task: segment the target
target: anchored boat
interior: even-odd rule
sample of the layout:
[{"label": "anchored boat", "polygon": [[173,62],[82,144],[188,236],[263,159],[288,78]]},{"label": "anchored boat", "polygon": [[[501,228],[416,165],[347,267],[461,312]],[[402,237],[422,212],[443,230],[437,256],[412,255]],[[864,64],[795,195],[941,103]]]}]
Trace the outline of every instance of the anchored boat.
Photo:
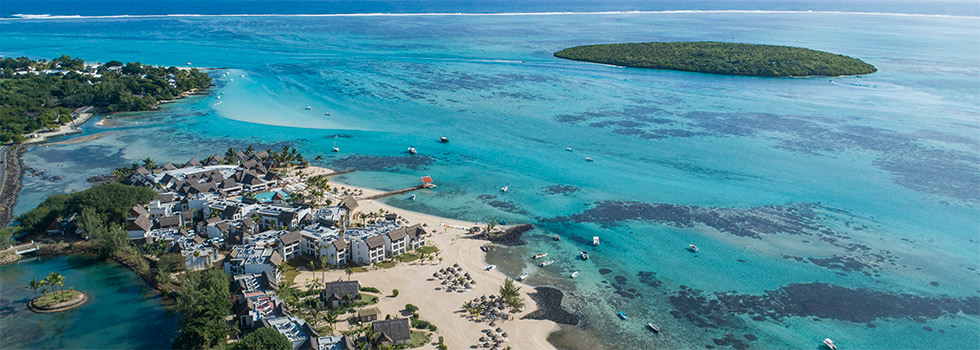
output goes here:
[{"label": "anchored boat", "polygon": [[584,260],[588,260],[589,259],[589,255],[584,251],[583,250],[580,254],[582,259]]},{"label": "anchored boat", "polygon": [[528,273],[524,273],[522,274],[518,277],[518,281],[522,281],[528,277]]},{"label": "anchored boat", "polygon": [[413,147],[409,147],[408,150],[409,153],[414,155],[418,153],[416,149]]},{"label": "anchored boat", "polygon": [[837,348],[837,347],[834,343],[830,338],[825,338],[823,341],[824,345],[826,345],[829,349],[834,350],[838,349]]},{"label": "anchored boat", "polygon": [[549,261],[545,261],[539,264],[540,267],[545,267],[549,266],[555,262],[555,260],[547,260]]},{"label": "anchored boat", "polygon": [[600,242],[599,238],[598,236],[594,236],[593,239],[593,244],[594,246],[598,246]]},{"label": "anchored boat", "polygon": [[579,275],[579,271],[575,271],[571,274],[571,278],[575,278]]},{"label": "anchored boat", "polygon": [[618,311],[618,315],[621,319],[625,320],[629,318],[628,317],[622,310]]},{"label": "anchored boat", "polygon": [[693,252],[698,252],[699,250],[699,248],[692,244],[689,244],[689,250]]},{"label": "anchored boat", "polygon": [[658,333],[661,331],[660,327],[655,324],[651,322],[647,324],[649,328],[656,333]]},{"label": "anchored boat", "polygon": [[549,254],[547,253],[540,253],[533,256],[534,259],[538,259],[544,257],[545,257]]}]

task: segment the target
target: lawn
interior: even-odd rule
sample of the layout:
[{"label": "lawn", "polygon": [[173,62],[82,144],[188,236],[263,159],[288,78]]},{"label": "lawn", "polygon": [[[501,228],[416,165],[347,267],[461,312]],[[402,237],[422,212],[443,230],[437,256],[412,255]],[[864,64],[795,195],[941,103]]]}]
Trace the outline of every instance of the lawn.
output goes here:
[{"label": "lawn", "polygon": [[396,258],[400,261],[404,263],[406,263],[417,260],[420,256],[411,253],[408,253],[397,256]]},{"label": "lawn", "polygon": [[372,305],[377,303],[379,299],[379,297],[374,295],[362,293],[360,293],[360,298],[361,296],[360,302],[365,304],[363,305]]},{"label": "lawn", "polygon": [[288,261],[282,265],[282,270],[283,280],[288,282],[293,283],[295,279],[300,273],[298,270],[299,267],[304,267],[308,264],[308,260],[300,258],[296,258]]},{"label": "lawn", "polygon": [[411,333],[411,338],[407,345],[408,347],[413,348],[420,347],[426,344],[431,341],[431,333],[422,331],[418,331],[412,330]]},{"label": "lawn", "polygon": [[396,263],[391,261],[383,261],[385,262],[381,262],[374,264],[379,267],[387,269],[388,268],[392,268],[396,266]]},{"label": "lawn", "polygon": [[432,254],[433,254],[439,251],[438,247],[432,246],[423,246],[416,249],[419,253]]}]

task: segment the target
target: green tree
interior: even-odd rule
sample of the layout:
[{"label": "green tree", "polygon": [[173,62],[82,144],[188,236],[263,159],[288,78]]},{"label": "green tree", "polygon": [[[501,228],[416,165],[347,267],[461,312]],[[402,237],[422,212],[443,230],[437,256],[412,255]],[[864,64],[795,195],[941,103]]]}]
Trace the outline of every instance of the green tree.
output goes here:
[{"label": "green tree", "polygon": [[187,269],[185,259],[182,255],[178,254],[165,254],[160,257],[157,264],[159,270],[169,273],[184,271]]},{"label": "green tree", "polygon": [[504,282],[499,291],[501,297],[507,305],[516,310],[523,308],[524,302],[520,295],[520,287],[516,285],[512,279],[506,278]]},{"label": "green tree", "polygon": [[44,280],[38,280],[35,278],[30,281],[29,280],[28,286],[24,288],[26,289],[30,289],[34,290],[35,294],[37,294],[38,290],[44,286],[45,282]]},{"label": "green tree", "polygon": [[243,337],[242,340],[235,345],[234,350],[292,350],[292,344],[287,337],[272,328],[267,327],[263,327]]},{"label": "green tree", "polygon": [[55,286],[62,287],[63,287],[63,284],[64,276],[57,272],[51,272],[49,274],[45,280],[47,285],[51,285],[53,289]]},{"label": "green tree", "polygon": [[352,268],[349,267],[345,269],[345,273],[348,277],[349,282],[351,277],[351,276],[354,272]]},{"label": "green tree", "polygon": [[212,269],[188,272],[182,275],[181,287],[177,292],[177,304],[181,317],[178,323],[180,330],[180,335],[174,340],[173,347],[181,349],[194,349],[213,348],[224,344],[226,336],[230,333],[230,329],[224,319],[231,311],[230,293],[229,289],[230,279],[223,271]]}]

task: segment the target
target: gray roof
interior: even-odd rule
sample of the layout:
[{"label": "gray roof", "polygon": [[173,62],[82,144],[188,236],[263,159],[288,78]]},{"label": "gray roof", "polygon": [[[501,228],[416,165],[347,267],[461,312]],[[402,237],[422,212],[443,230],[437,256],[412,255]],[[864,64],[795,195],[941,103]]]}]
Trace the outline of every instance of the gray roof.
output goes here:
[{"label": "gray roof", "polygon": [[193,157],[184,165],[184,167],[195,166],[201,166],[202,164]]},{"label": "gray roof", "polygon": [[399,227],[388,232],[387,234],[389,238],[393,241],[397,241],[405,239],[408,235],[404,227]]},{"label": "gray roof", "polygon": [[371,249],[375,249],[379,247],[383,247],[385,242],[384,238],[382,236],[378,235],[377,236],[373,236],[366,239],[364,241],[368,246]]},{"label": "gray roof", "polygon": [[341,281],[339,282],[330,282],[326,283],[323,290],[320,295],[322,299],[329,300],[333,300],[352,299],[358,296],[360,291],[360,285],[358,281]]},{"label": "gray roof", "polygon": [[333,244],[335,248],[339,251],[345,250],[348,246],[348,242],[342,239],[336,239],[338,240],[334,240],[332,244]]},{"label": "gray roof", "polygon": [[157,222],[160,228],[168,228],[173,227],[180,226],[181,222],[181,216],[173,215],[172,216],[162,217],[157,220]]},{"label": "gray roof", "polygon": [[352,196],[347,196],[337,205],[347,209],[352,212],[354,212],[352,211],[358,207],[358,205],[357,200]]},{"label": "gray roof", "polygon": [[271,255],[270,257],[270,261],[273,265],[278,266],[282,263],[284,259],[283,258],[279,253],[278,251],[274,251]]},{"label": "gray roof", "polygon": [[392,341],[401,341],[410,339],[411,337],[409,320],[404,318],[395,319],[380,321],[374,321],[372,327],[375,332],[381,333],[380,337],[384,337]]},{"label": "gray roof", "polygon": [[162,203],[169,203],[174,201],[176,196],[172,193],[162,193],[157,196],[154,200],[160,201]]},{"label": "gray roof", "polygon": [[405,227],[405,230],[408,235],[414,239],[416,239],[421,236],[426,234],[426,232],[424,228],[419,224],[416,224],[411,226]]},{"label": "gray roof", "polygon": [[134,205],[130,210],[128,214],[129,217],[139,217],[139,216],[148,214],[148,213],[145,208],[144,208],[140,205]]},{"label": "gray roof", "polygon": [[280,242],[285,246],[287,246],[299,242],[301,238],[301,235],[299,231],[293,231],[282,235],[279,238]]},{"label": "gray roof", "polygon": [[138,231],[136,230],[149,231],[152,227],[152,223],[148,216],[144,214],[138,217],[131,223],[127,229],[127,231]]},{"label": "gray roof", "polygon": [[161,166],[162,169],[167,170],[173,170],[177,169],[177,167],[171,163],[169,162],[167,162]]}]

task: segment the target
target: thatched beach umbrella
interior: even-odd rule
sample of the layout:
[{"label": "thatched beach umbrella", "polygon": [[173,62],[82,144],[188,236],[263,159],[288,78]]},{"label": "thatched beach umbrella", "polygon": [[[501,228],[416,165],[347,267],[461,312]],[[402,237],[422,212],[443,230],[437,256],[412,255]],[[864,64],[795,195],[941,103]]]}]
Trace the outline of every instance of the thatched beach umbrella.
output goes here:
[{"label": "thatched beach umbrella", "polygon": [[489,323],[489,326],[494,327],[496,326],[496,323],[492,321],[492,322]]},{"label": "thatched beach umbrella", "polygon": [[481,336],[479,340],[482,342],[487,342],[488,340],[486,336]]},{"label": "thatched beach umbrella", "polygon": [[499,333],[503,332],[502,331],[502,329],[500,328],[496,328],[496,329],[495,331]]},{"label": "thatched beach umbrella", "polygon": [[509,334],[505,332],[501,334],[502,336],[502,337],[506,338],[510,337],[507,335]]}]

